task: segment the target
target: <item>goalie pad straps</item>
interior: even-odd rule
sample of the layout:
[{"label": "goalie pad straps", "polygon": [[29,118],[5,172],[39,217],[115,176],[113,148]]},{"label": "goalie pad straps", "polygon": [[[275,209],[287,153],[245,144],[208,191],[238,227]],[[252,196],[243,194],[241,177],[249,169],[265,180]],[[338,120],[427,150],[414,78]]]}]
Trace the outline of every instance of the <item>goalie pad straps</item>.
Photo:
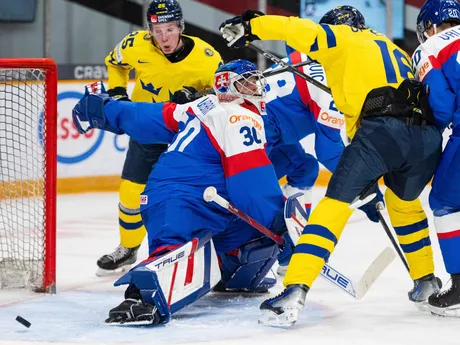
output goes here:
[{"label": "goalie pad straps", "polygon": [[225,284],[225,287],[230,290],[242,290],[250,292],[256,292],[268,289],[272,287],[276,284],[276,279],[268,280],[263,281],[271,268],[276,261],[279,252],[278,245],[268,238],[263,237],[244,244],[236,250],[220,255],[222,270],[222,280]]},{"label": "goalie pad straps", "polygon": [[210,291],[220,281],[221,277],[217,256],[215,251],[211,233],[208,232],[163,255],[149,258],[141,263],[115,282],[115,286],[127,284],[134,284],[140,291],[142,301],[156,306],[162,318],[161,323],[167,323],[173,313],[192,303]]}]

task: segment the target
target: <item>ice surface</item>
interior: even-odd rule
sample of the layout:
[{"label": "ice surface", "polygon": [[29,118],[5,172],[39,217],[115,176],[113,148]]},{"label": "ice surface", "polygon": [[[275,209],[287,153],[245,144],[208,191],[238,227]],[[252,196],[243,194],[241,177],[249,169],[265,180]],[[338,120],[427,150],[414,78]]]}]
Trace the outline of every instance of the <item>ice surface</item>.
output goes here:
[{"label": "ice surface", "polygon": [[[298,323],[290,329],[268,328],[257,324],[258,306],[266,296],[247,297],[211,294],[175,315],[170,324],[157,327],[131,327],[107,326],[103,323],[109,309],[121,302],[124,289],[112,287],[113,278],[99,278],[94,275],[98,256],[113,250],[118,244],[117,213],[117,194],[113,193],[58,196],[57,280],[58,294],[54,296],[37,294],[14,290],[0,290],[0,344],[188,344],[207,343],[227,345],[246,344],[316,344],[327,345],[331,344],[368,345],[393,344],[410,345],[455,344],[460,344],[460,320],[436,317],[417,311],[407,298],[407,292],[413,285],[398,257],[382,275],[362,300],[356,301],[331,284],[318,279],[307,297],[307,308],[301,313]],[[355,280],[359,278],[370,263],[384,247],[391,245],[380,225],[369,222],[363,213],[358,211],[351,218],[329,263],[344,274]],[[443,265],[433,228],[431,237],[434,248],[437,274],[446,282],[448,278]],[[18,314],[33,323],[29,330],[14,320]],[[324,189],[318,188],[314,195],[316,202],[324,193]],[[139,258],[143,258],[148,252],[145,244],[141,248]],[[422,199],[428,213],[426,190]],[[272,293],[278,293],[282,288],[280,281]]]}]

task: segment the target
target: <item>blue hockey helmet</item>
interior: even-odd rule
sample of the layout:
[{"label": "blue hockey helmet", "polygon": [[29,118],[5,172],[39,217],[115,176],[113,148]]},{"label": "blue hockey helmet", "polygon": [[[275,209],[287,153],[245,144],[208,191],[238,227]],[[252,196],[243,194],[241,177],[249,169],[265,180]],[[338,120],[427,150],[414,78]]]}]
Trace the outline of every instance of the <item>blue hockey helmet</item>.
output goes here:
[{"label": "blue hockey helmet", "polygon": [[266,81],[261,71],[257,69],[256,65],[247,60],[241,59],[234,60],[220,66],[215,73],[214,80],[214,89],[220,101],[229,102],[239,99],[247,100],[257,106],[260,110],[264,110],[263,105],[258,103],[263,102],[266,92]]},{"label": "blue hockey helmet", "polygon": [[321,18],[319,22],[320,24],[339,25],[346,25],[362,29],[366,28],[365,21],[364,17],[361,12],[354,7],[346,5],[342,5],[344,6],[339,6],[329,11]]},{"label": "blue hockey helmet", "polygon": [[172,22],[176,22],[179,27],[183,32],[185,26],[184,23],[182,8],[177,0],[153,0],[150,4],[148,8],[146,13],[147,21],[149,28],[152,24]]},{"label": "blue hockey helmet", "polygon": [[420,43],[425,42],[428,37],[426,33],[428,29],[433,26],[436,34],[436,26],[444,22],[451,20],[460,22],[460,5],[457,0],[427,0],[422,7],[419,14],[417,18],[417,36]]}]

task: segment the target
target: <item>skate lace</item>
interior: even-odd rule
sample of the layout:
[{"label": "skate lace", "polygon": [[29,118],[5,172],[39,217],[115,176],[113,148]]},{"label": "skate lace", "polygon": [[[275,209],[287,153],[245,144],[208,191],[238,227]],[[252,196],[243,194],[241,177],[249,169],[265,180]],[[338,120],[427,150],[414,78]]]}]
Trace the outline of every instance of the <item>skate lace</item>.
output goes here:
[{"label": "skate lace", "polygon": [[115,251],[110,254],[108,254],[108,257],[112,259],[114,261],[116,261],[122,258],[128,253],[130,249],[128,248],[126,248],[121,245],[119,245],[115,250]]},{"label": "skate lace", "polygon": [[449,279],[446,285],[448,285],[450,282],[451,284],[449,288],[445,290],[440,292],[438,295],[440,297],[447,295],[454,287],[454,285],[452,279]]},{"label": "skate lace", "polygon": [[287,290],[286,288],[284,289],[279,293],[273,297],[270,298],[270,300],[273,300],[278,298],[282,296]]}]

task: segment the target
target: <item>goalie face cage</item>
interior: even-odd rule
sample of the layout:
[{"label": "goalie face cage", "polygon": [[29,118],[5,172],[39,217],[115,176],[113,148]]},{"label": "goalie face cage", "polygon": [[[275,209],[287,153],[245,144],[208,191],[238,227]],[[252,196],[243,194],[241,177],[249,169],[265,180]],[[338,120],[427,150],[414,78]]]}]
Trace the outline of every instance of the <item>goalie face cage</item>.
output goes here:
[{"label": "goalie face cage", "polygon": [[0,279],[0,288],[16,288],[25,287],[37,291],[54,293],[56,277],[56,199],[57,131],[56,125],[57,117],[57,71],[55,62],[51,59],[0,59]]}]

